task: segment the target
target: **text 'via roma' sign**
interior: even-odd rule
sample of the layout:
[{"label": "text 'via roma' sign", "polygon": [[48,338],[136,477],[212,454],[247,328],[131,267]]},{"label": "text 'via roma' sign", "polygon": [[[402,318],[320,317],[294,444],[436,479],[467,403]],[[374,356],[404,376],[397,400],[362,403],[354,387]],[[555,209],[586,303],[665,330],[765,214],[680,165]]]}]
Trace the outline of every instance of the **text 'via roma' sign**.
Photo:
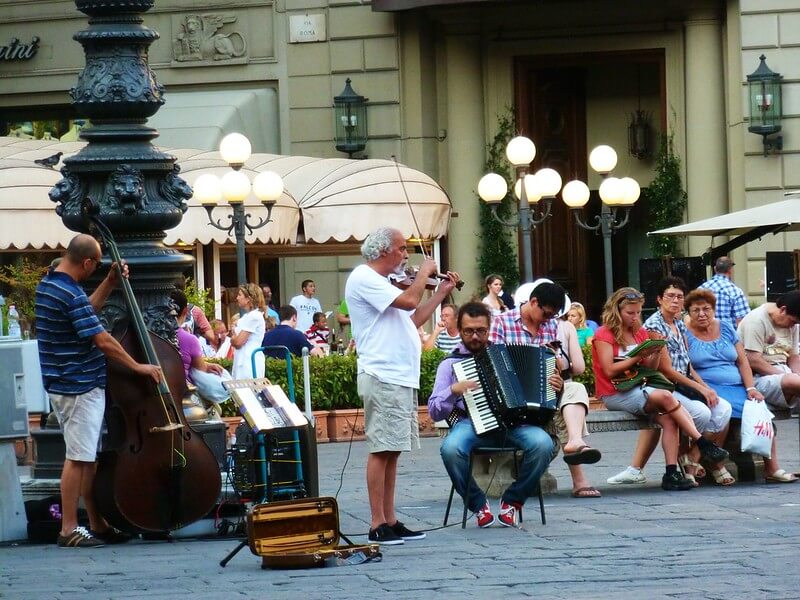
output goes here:
[{"label": "text 'via roma' sign", "polygon": [[326,29],[325,16],[322,14],[308,14],[304,15],[292,15],[289,19],[289,39],[290,43],[318,42],[326,41]]},{"label": "text 'via roma' sign", "polygon": [[16,38],[12,38],[9,44],[0,46],[0,60],[6,61],[25,60],[30,60],[35,56],[38,50],[40,38],[34,36],[29,44],[22,43]]}]

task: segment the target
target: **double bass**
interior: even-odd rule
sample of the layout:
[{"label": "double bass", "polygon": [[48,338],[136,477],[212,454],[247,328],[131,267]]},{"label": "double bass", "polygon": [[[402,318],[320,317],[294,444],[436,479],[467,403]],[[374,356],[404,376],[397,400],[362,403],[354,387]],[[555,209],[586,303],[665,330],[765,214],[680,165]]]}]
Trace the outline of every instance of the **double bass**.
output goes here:
[{"label": "double bass", "polygon": [[[136,361],[159,366],[164,374],[158,385],[152,379],[135,374],[109,360],[106,394],[106,421],[108,432],[105,449],[99,455],[93,494],[99,511],[113,527],[130,533],[171,531],[198,520],[210,512],[218,499],[221,488],[220,470],[216,458],[201,436],[191,429],[182,411],[181,400],[188,391],[180,353],[170,342],[148,330],[128,280],[121,276],[120,281],[130,317],[126,327],[112,333]],[[123,263],[112,234],[98,216],[98,208],[87,199],[83,207],[84,213],[101,238],[113,261],[121,268]]]}]

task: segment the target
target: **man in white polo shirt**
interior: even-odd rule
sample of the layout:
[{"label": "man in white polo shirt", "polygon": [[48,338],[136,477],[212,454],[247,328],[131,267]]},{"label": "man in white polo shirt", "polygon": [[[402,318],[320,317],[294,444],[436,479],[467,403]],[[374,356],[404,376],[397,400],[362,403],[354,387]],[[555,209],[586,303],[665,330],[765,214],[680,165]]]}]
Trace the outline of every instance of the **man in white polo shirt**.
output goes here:
[{"label": "man in white polo shirt", "polygon": [[417,328],[427,321],[458,282],[458,274],[450,273],[428,300],[422,302],[428,278],[437,273],[437,265],[430,258],[424,261],[414,282],[404,290],[391,284],[388,276],[393,273],[401,273],[408,258],[405,238],[399,230],[383,227],[370,234],[361,246],[361,253],[367,262],[355,268],[347,280],[345,294],[358,355],[358,392],[364,404],[365,430],[369,452],[367,464],[367,483],[371,514],[369,541],[391,545],[425,537],[425,533],[409,530],[396,517],[394,503],[397,462],[401,451],[410,451],[415,443],[418,448],[417,392],[419,387],[421,344]]}]

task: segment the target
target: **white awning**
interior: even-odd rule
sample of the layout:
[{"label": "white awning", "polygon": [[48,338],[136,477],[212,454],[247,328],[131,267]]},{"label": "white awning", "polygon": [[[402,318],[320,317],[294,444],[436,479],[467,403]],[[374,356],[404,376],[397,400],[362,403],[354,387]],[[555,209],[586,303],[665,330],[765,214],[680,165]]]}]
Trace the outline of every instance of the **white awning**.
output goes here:
[{"label": "white awning", "polygon": [[[295,244],[299,242],[362,241],[369,232],[380,226],[392,225],[409,237],[436,239],[446,235],[451,211],[450,201],[443,189],[427,175],[391,161],[373,160],[326,159],[257,153],[252,155],[242,170],[252,178],[260,171],[273,170],[284,178],[285,193],[273,209],[271,224],[247,234],[247,243]],[[63,151],[62,160],[80,150],[84,142],[33,141],[0,136],[0,249],[51,248],[65,247],[74,234],[64,226],[48,196],[49,189],[61,178],[60,163],[53,169],[35,164],[33,160],[45,158]],[[192,198],[188,210],[179,226],[167,232],[166,243],[233,243],[233,237],[209,225],[206,211]],[[180,148],[165,150],[178,158],[182,175],[191,185],[200,174],[210,172],[222,175],[229,169],[217,152]],[[244,202],[256,219],[265,212],[254,196]],[[219,207],[213,213],[224,224],[228,222],[226,208]],[[303,230],[299,233],[302,214]]]},{"label": "white awning", "polygon": [[759,229],[767,232],[792,231],[800,231],[800,193],[788,193],[788,199],[756,207],[651,232],[647,235],[723,236],[740,235]]}]

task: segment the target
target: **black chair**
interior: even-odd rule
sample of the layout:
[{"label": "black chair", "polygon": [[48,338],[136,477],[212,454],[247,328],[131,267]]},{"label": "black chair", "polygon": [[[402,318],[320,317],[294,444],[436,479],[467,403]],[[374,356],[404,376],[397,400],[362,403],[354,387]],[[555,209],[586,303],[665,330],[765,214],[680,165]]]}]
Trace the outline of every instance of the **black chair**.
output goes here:
[{"label": "black chair", "polygon": [[[477,446],[470,453],[468,465],[468,474],[471,475],[473,466],[473,457],[477,455],[489,455],[501,453],[513,453],[515,473],[518,472],[520,450],[513,447]],[[542,524],[546,526],[546,518],[541,485],[538,485],[537,490]],[[452,484],[443,523],[443,527],[447,525],[455,489]],[[468,507],[465,500],[463,507],[462,522],[462,530],[466,525]],[[521,507],[519,513],[519,521],[523,522],[523,515]]]}]

